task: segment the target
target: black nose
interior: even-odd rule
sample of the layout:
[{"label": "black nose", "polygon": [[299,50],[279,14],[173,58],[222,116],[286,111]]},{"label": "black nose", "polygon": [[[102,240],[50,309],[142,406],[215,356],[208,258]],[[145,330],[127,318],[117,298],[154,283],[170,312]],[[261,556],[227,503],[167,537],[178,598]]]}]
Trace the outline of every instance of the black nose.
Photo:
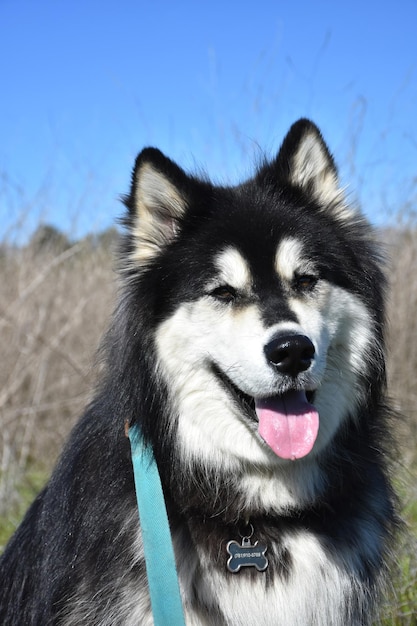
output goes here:
[{"label": "black nose", "polygon": [[313,344],[309,338],[303,335],[296,334],[278,335],[263,348],[267,359],[280,373],[295,377],[300,373],[308,369],[313,361],[315,353],[315,349]]}]

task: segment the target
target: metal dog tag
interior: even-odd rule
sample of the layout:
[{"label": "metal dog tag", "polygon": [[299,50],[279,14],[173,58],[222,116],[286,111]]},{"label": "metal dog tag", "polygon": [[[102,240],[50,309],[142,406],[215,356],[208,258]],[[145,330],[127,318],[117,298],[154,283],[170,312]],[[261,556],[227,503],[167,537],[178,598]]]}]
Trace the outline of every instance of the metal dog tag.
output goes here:
[{"label": "metal dog tag", "polygon": [[228,542],[227,547],[227,551],[230,556],[227,562],[227,567],[230,572],[235,573],[239,572],[242,567],[254,567],[260,572],[265,570],[268,566],[268,560],[264,553],[267,551],[267,546],[257,543],[251,544],[250,537],[242,537],[242,541],[241,545],[236,541],[233,540]]}]

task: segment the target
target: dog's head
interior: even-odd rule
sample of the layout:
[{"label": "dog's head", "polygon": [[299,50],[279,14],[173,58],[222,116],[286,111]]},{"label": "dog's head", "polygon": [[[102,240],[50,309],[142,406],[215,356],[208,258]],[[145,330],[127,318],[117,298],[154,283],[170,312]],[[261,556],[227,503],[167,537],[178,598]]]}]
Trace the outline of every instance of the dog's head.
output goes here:
[{"label": "dog's head", "polygon": [[252,179],[236,187],[221,187],[189,175],[155,149],[145,149],[138,157],[133,177],[131,196],[127,199],[129,234],[124,273],[137,278],[147,295],[153,319],[153,336],[157,359],[157,373],[163,377],[175,415],[175,429],[184,454],[213,463],[249,462],[257,466],[269,467],[314,457],[327,448],[342,426],[356,419],[359,405],[366,403],[376,366],[380,380],[384,377],[381,350],[381,278],[377,256],[367,224],[346,203],[340,187],[334,162],[316,126],[302,119],[291,128],[275,160],[263,164]]}]

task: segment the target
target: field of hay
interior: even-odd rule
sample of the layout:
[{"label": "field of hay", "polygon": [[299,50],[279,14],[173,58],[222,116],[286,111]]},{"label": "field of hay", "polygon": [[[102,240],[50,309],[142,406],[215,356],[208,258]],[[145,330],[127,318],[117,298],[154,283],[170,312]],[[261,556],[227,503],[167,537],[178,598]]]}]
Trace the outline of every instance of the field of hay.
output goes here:
[{"label": "field of hay", "polygon": [[[98,373],[94,363],[96,350],[111,313],[115,296],[114,249],[116,234],[111,230],[75,243],[51,228],[41,226],[26,246],[18,247],[2,242],[0,249],[0,550],[19,521],[25,509],[47,478],[69,431],[90,397]],[[417,229],[397,227],[381,232],[390,259],[389,346],[389,388],[396,407],[405,416],[398,426],[400,457],[395,469],[397,485],[409,531],[403,539],[398,558],[400,569],[392,601],[387,610],[386,624],[416,624],[417,590],[417,378]]]}]

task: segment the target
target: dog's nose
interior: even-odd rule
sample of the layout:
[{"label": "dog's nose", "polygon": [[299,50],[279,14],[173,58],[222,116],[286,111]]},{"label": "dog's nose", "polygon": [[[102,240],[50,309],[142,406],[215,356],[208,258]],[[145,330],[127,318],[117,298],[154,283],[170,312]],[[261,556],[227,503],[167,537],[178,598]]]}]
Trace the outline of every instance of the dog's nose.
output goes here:
[{"label": "dog's nose", "polygon": [[309,368],[314,358],[315,352],[314,345],[308,337],[298,334],[287,334],[285,335],[280,335],[271,340],[264,348],[265,355],[270,364],[274,366],[280,373],[294,377]]}]

